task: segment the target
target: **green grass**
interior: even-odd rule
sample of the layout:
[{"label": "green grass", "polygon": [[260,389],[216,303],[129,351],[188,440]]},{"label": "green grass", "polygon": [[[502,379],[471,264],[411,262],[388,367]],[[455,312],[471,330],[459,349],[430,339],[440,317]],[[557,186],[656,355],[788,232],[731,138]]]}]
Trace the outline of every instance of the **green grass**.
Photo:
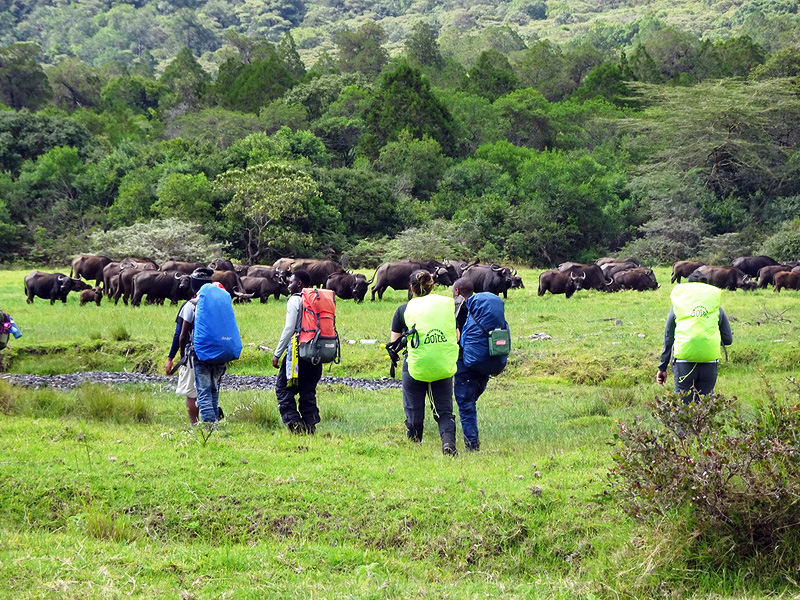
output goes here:
[{"label": "green grass", "polygon": [[[203,446],[198,431],[187,426],[184,404],[168,385],[83,386],[72,391],[27,390],[0,383],[0,598],[412,598],[649,598],[792,597],[797,573],[770,573],[768,557],[753,557],[730,568],[710,567],[706,558],[714,553],[692,534],[690,521],[675,516],[650,526],[632,523],[604,495],[614,422],[643,413],[643,402],[660,391],[654,380],[669,300],[669,284],[650,294],[580,292],[572,298],[536,295],[536,271],[522,271],[528,289],[511,292],[506,308],[514,345],[508,371],[490,383],[478,406],[483,450],[450,459],[441,455],[435,424],[429,415],[422,445],[405,441],[400,390],[372,392],[336,385],[318,388],[322,422],[315,437],[292,437],[281,427],[273,392],[222,390],[221,403],[229,417]],[[80,306],[72,296],[66,306],[24,302],[21,272],[0,272],[0,306],[14,316],[25,334],[2,353],[6,371],[48,373],[95,369],[161,369],[174,327],[175,307]],[[781,393],[786,378],[796,375],[799,308],[797,293],[723,293],[723,304],[733,321],[735,343],[720,370],[718,391],[756,402],[768,385]],[[330,374],[372,378],[389,375],[384,350],[361,339],[387,340],[392,314],[405,295],[390,291],[381,302],[338,305],[340,336],[357,343],[344,345],[342,362]],[[246,348],[231,373],[272,374],[270,354],[283,325],[284,301],[235,307]],[[657,277],[666,285],[670,275],[662,268]],[[551,339],[530,339],[543,332]]]}]

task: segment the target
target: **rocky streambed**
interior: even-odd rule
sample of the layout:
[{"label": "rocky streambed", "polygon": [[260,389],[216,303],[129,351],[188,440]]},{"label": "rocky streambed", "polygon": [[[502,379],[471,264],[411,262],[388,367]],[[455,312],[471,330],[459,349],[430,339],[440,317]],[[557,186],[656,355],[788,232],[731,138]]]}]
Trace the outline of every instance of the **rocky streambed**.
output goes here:
[{"label": "rocky streambed", "polygon": [[[2,379],[16,385],[35,388],[50,387],[61,389],[69,389],[85,383],[112,385],[141,384],[154,384],[174,387],[177,383],[176,377],[129,372],[116,372],[92,371],[53,375],[13,374],[2,374]],[[275,386],[276,376],[251,376],[224,374],[222,381],[223,389],[244,390],[272,390]],[[320,383],[324,385],[345,385],[359,389],[373,390],[401,388],[401,381],[397,379],[382,378],[374,380],[344,377],[331,377],[323,376]]]}]

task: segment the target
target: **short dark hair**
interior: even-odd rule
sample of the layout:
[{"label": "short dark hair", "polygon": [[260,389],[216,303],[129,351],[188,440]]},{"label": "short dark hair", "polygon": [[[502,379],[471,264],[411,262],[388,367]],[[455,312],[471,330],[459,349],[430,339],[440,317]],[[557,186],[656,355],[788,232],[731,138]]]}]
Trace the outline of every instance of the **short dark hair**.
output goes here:
[{"label": "short dark hair", "polygon": [[294,275],[296,279],[300,280],[303,284],[304,287],[309,287],[311,284],[311,277],[307,270],[300,269],[292,271],[292,275]]},{"label": "short dark hair", "polygon": [[474,284],[472,280],[466,277],[462,277],[453,282],[453,288],[458,290],[461,293],[458,295],[464,295],[469,296],[474,293]]}]

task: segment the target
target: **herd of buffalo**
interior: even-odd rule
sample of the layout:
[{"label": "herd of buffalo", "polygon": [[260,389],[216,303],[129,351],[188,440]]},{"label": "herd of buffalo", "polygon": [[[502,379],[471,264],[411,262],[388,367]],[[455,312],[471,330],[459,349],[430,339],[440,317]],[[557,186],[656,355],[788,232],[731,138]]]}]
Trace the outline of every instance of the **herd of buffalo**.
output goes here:
[{"label": "herd of buffalo", "polygon": [[[208,266],[214,270],[213,280],[222,284],[236,302],[258,298],[265,303],[270,296],[276,298],[289,294],[287,283],[292,270],[304,269],[311,275],[313,285],[333,290],[339,298],[363,301],[371,284],[371,300],[381,299],[386,289],[407,290],[410,275],[419,268],[429,271],[438,285],[451,286],[459,277],[469,277],[476,292],[485,291],[506,297],[509,289],[524,288],[521,278],[514,269],[494,264],[489,265],[453,260],[402,260],[380,264],[369,281],[364,274],[352,273],[333,260],[323,259],[281,258],[271,266],[239,266],[226,259],[216,259],[209,264],[169,260],[159,266],[153,260],[129,257],[119,262],[97,255],[84,255],[73,259],[70,274],[34,272],[25,277],[24,284],[28,304],[36,297],[65,302],[69,291],[80,292],[80,305],[93,302],[99,305],[104,296],[117,303],[121,297],[125,304],[140,305],[143,299],[150,303],[163,304],[166,299],[173,304],[191,297],[190,275],[196,268]],[[624,290],[646,291],[660,287],[652,270],[644,267],[635,259],[602,258],[591,264],[567,262],[540,274],[538,294],[564,294],[568,298],[581,289],[592,289],[609,292]],[[766,255],[736,258],[730,266],[712,266],[696,261],[678,261],[673,266],[671,283],[680,282],[681,278],[708,283],[728,290],[764,288],[771,284],[777,292],[784,288],[800,290],[800,262],[781,264]]]},{"label": "herd of buffalo", "polygon": [[159,266],[153,260],[129,257],[117,263],[105,256],[83,255],[73,260],[69,276],[59,273],[33,272],[25,277],[24,286],[28,304],[36,297],[47,299],[52,304],[58,300],[65,302],[70,291],[80,292],[80,305],[93,302],[99,305],[104,296],[117,303],[121,297],[124,303],[139,306],[144,298],[149,303],[163,304],[168,299],[172,304],[191,298],[190,274],[198,267],[210,267],[213,271],[213,280],[222,284],[236,302],[247,301],[257,297],[264,303],[271,296],[277,299],[282,295],[289,296],[288,279],[293,270],[302,269],[308,272],[314,286],[321,286],[334,291],[339,298],[362,302],[371,284],[371,300],[381,299],[386,289],[407,290],[410,276],[415,270],[424,269],[431,273],[436,283],[449,287],[461,276],[471,278],[476,291],[486,291],[507,297],[508,289],[524,287],[522,281],[515,270],[497,265],[483,265],[461,261],[405,260],[383,263],[369,280],[364,275],[350,272],[337,262],[327,259],[282,258],[270,266],[239,266],[226,259],[215,259],[209,264],[169,260]]}]

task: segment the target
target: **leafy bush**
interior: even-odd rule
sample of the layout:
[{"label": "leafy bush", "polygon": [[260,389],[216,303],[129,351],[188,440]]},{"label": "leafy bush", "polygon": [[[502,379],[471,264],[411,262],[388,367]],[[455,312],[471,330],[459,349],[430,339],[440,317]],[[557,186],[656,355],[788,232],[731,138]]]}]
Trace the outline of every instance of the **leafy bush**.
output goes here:
[{"label": "leafy bush", "polygon": [[781,228],[774,234],[766,239],[760,250],[761,253],[772,257],[776,260],[785,262],[796,260],[800,253],[800,219],[793,219],[795,220],[785,222]]},{"label": "leafy bush", "polygon": [[752,243],[748,238],[747,234],[743,233],[727,233],[719,235],[703,238],[699,246],[698,255],[706,264],[717,265],[725,265],[729,264],[736,258],[742,256],[747,256],[752,254]]},{"label": "leafy bush", "polygon": [[735,556],[746,556],[754,553],[779,552],[787,536],[800,525],[800,411],[795,403],[780,399],[768,388],[767,399],[755,407],[750,418],[746,418],[738,405],[737,399],[711,395],[698,402],[686,405],[675,395],[669,394],[647,403],[656,424],[648,427],[640,418],[631,424],[621,424],[616,435],[617,445],[613,458],[616,464],[609,474],[613,485],[613,495],[627,514],[639,520],[668,513],[691,514],[696,531],[705,539],[725,539]]}]

